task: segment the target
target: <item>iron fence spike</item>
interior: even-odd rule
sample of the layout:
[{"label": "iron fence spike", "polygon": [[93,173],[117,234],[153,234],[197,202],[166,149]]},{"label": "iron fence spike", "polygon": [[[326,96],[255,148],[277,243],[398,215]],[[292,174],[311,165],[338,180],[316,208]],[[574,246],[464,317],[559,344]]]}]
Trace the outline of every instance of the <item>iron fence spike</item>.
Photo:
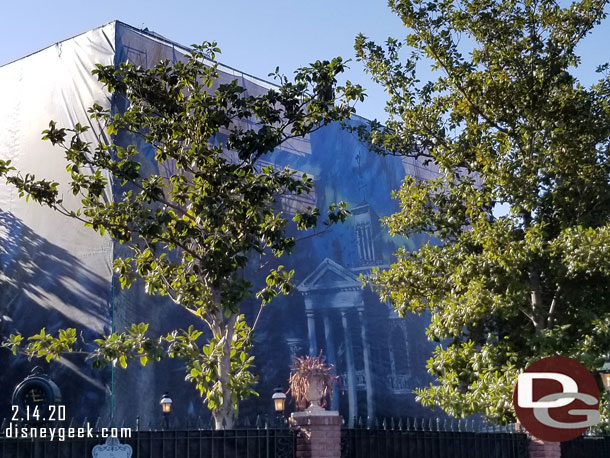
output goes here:
[{"label": "iron fence spike", "polygon": [[440,420],[441,419],[437,417],[436,420],[436,431],[441,431]]},{"label": "iron fence spike", "polygon": [[85,417],[83,421],[83,428],[86,428],[87,422],[87,417]]},{"label": "iron fence spike", "polygon": [[391,417],[390,424],[390,426],[391,430],[395,430],[395,422],[394,417]]},{"label": "iron fence spike", "polygon": [[382,428],[385,430],[387,430],[387,424],[385,416],[382,421]]},{"label": "iron fence spike", "polygon": [[250,421],[250,417],[246,417],[243,423],[243,424],[245,428],[249,428],[251,425]]},{"label": "iron fence spike", "polygon": [[136,430],[138,433],[139,429],[140,418],[138,415],[136,418]]},{"label": "iron fence spike", "polygon": [[257,429],[261,429],[262,425],[262,421],[260,415],[257,414],[256,418],[255,425]]},{"label": "iron fence spike", "polygon": [[6,423],[6,417],[4,417],[2,421],[2,423],[0,429],[3,431],[5,431],[6,427],[5,425]]}]

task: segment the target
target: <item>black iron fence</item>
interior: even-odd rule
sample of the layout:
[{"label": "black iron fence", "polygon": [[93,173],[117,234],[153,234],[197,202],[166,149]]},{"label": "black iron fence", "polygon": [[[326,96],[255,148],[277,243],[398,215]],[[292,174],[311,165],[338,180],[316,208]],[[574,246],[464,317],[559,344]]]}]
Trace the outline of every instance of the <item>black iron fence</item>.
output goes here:
[{"label": "black iron fence", "polygon": [[498,428],[472,421],[455,421],[436,419],[389,419],[391,420],[373,421],[371,427],[364,427],[361,421],[356,422],[360,427],[342,430],[341,446],[342,458],[487,458],[528,458],[528,443],[526,435],[509,427]]},{"label": "black iron fence", "polygon": [[[133,458],[291,458],[296,457],[296,433],[286,428],[274,428],[276,422],[262,416],[242,419],[235,430],[212,430],[208,421],[197,419],[181,422],[175,422],[176,429],[155,429],[136,420],[102,428],[106,423],[98,419],[92,423],[86,420],[46,425],[46,437],[40,437],[43,425],[33,426],[36,437],[24,437],[21,432],[13,431],[7,436],[8,422],[2,422],[0,440],[0,458],[91,458],[93,447],[104,443],[108,434],[118,435],[121,443],[131,445]],[[341,443],[342,458],[528,458],[528,436],[512,427],[493,427],[481,422],[443,419],[391,419],[354,420],[356,427],[342,430]],[[586,436],[561,444],[562,458],[593,458],[610,457],[610,437]],[[85,437],[67,437],[70,429],[85,431]],[[56,428],[52,441],[49,435],[50,428]],[[62,435],[57,432],[60,427],[64,427]]]},{"label": "black iron fence", "polygon": [[595,458],[610,457],[610,437],[583,436],[573,440],[561,443],[561,458],[580,458],[584,457],[589,458]]},{"label": "black iron fence", "polygon": [[[129,444],[132,448],[132,458],[232,458],[236,457],[251,458],[291,458],[295,456],[296,442],[296,434],[288,429],[268,429],[200,430],[177,430],[131,431],[130,436],[118,438],[122,444]],[[44,438],[16,438],[4,437],[0,438],[0,458],[91,458],[93,447],[106,441],[101,430],[93,430],[93,437],[71,438],[66,437],[63,441],[56,437],[52,441],[48,436]]]}]

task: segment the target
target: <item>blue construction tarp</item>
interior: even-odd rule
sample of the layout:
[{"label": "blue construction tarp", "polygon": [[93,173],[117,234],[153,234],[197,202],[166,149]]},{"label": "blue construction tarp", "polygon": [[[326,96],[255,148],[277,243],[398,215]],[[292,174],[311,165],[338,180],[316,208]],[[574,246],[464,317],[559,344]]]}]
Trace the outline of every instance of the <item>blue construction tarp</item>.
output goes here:
[{"label": "blue construction tarp", "polygon": [[[424,239],[390,237],[378,220],[398,210],[390,194],[399,187],[406,174],[426,179],[435,173],[415,161],[374,155],[352,133],[332,124],[302,139],[291,140],[263,160],[278,166],[286,166],[314,177],[315,191],[307,197],[282,199],[283,210],[288,213],[309,204],[324,208],[332,202],[347,201],[353,214],[348,221],[317,237],[306,239],[282,263],[295,270],[296,292],[276,300],[264,312],[256,337],[256,370],[260,378],[258,390],[262,396],[242,403],[242,415],[270,413],[272,387],[286,385],[293,356],[322,353],[336,368],[339,379],[332,403],[350,423],[359,417],[424,416],[431,413],[414,402],[413,389],[431,382],[424,368],[434,346],[425,339],[426,317],[399,318],[388,304],[380,303],[374,292],[362,288],[358,277],[375,267],[386,268],[400,245],[415,250]],[[47,208],[24,201],[13,188],[2,184],[0,188],[0,330],[3,338],[15,330],[29,336],[45,326],[48,333],[64,327],[76,327],[84,342],[137,322],[150,322],[150,333],[157,334],[194,323],[190,315],[166,299],[146,295],[140,282],[128,290],[122,290],[112,272],[113,259],[127,254],[124,247]],[[161,59],[180,60],[189,50],[150,32],[142,31],[117,21],[54,45],[22,59],[0,67],[0,159],[10,159],[17,169],[65,184],[70,181],[62,152],[40,138],[51,119],[61,127],[79,123],[92,127],[84,136],[90,142],[108,141],[105,130],[89,117],[86,109],[95,103],[114,111],[123,109],[90,74],[96,63],[115,64],[126,61],[149,68]],[[158,400],[165,390],[171,393],[177,418],[209,418],[194,387],[185,381],[184,363],[169,360],[143,367],[91,369],[82,355],[70,355],[50,364],[11,356],[7,350],[0,354],[0,417],[10,416],[10,395],[15,385],[25,377],[34,365],[40,365],[61,387],[69,416],[94,418],[98,416],[132,420],[138,415],[153,422],[158,416]],[[236,79],[251,94],[261,94],[273,85],[223,65],[219,66],[223,80]],[[139,150],[161,174],[171,175],[171,169],[160,169],[143,144]],[[66,191],[63,201],[68,208],[78,208],[79,198]],[[105,192],[109,202],[115,198],[111,179]],[[244,309],[256,306],[253,300]]]}]

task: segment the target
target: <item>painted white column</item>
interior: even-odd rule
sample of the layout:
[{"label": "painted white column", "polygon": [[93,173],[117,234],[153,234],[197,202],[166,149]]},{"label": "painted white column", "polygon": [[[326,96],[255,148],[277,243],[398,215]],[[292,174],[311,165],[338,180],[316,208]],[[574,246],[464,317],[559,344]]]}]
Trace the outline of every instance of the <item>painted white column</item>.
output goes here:
[{"label": "painted white column", "polygon": [[[336,355],[334,342],[332,333],[332,329],[330,320],[330,316],[331,311],[327,310],[324,315],[324,326],[326,345],[327,361],[336,368]],[[336,380],[333,384],[333,394],[331,400],[331,410],[335,411],[339,411],[339,400],[338,385]]]},{"label": "painted white column", "polygon": [[367,412],[367,416],[369,419],[373,419],[375,414],[374,409],[374,399],[371,367],[370,352],[365,324],[363,317],[363,309],[358,309],[358,314],[361,331],[361,336],[363,352],[364,366],[364,370],[366,386]]},{"label": "painted white column", "polygon": [[348,427],[354,427],[354,418],[358,415],[357,410],[356,383],[354,358],[350,331],[347,318],[347,309],[341,309],[342,321],[343,326],[346,351],[347,373],[348,395],[348,404],[349,408],[348,413]]},{"label": "painted white column", "polygon": [[309,356],[317,356],[317,344],[315,324],[315,319],[313,311],[306,311],[307,317],[308,330],[309,342]]}]

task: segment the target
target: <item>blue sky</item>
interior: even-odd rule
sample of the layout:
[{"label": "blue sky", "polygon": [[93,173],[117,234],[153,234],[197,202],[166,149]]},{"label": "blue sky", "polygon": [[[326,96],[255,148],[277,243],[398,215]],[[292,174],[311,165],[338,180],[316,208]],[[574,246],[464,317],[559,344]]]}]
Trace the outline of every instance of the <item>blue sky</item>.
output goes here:
[{"label": "blue sky", "polygon": [[[137,27],[145,27],[181,44],[188,45],[206,40],[217,41],[222,51],[220,61],[245,72],[264,78],[278,66],[286,75],[311,61],[339,56],[352,59],[354,38],[360,32],[381,42],[389,36],[403,37],[407,34],[401,22],[387,7],[385,0],[270,0],[244,1],[176,0],[172,3],[163,1],[106,0],[102,2],[87,2],[72,0],[3,0],[0,24],[0,65],[19,58],[60,41],[116,19]],[[584,83],[590,84],[595,78],[594,70],[597,65],[610,60],[610,18],[577,49],[583,58],[581,68],[576,72]],[[351,62],[348,78],[365,86],[369,97],[363,105],[359,106],[358,113],[368,118],[384,119],[384,93],[363,72],[359,62]]]}]

